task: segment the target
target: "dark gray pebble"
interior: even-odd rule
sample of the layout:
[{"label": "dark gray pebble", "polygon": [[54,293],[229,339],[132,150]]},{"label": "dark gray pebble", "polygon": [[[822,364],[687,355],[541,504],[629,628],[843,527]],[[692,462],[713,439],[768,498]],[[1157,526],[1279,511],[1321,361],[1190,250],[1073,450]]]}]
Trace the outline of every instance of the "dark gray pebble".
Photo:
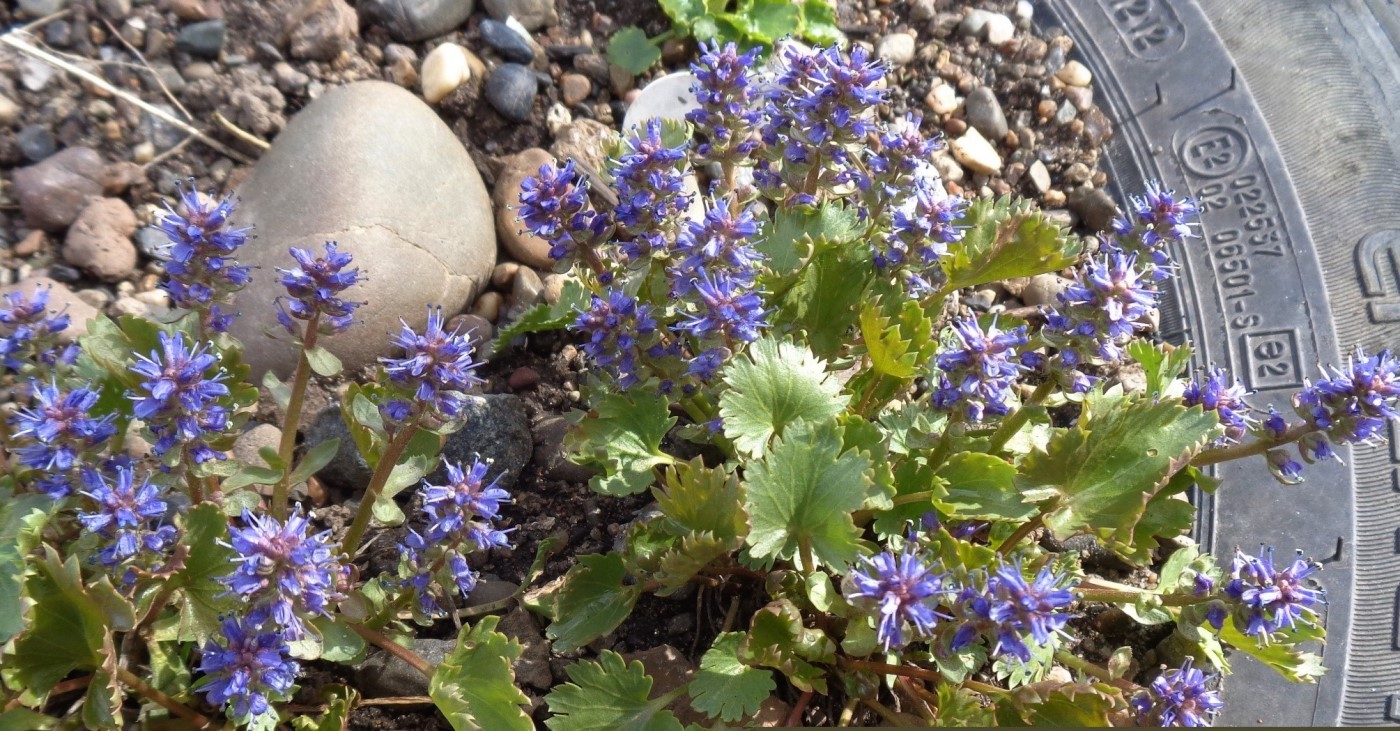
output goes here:
[{"label": "dark gray pebble", "polygon": [[35,124],[23,127],[16,135],[16,141],[25,157],[32,162],[38,162],[54,154],[57,149],[56,141],[51,133],[43,126]]},{"label": "dark gray pebble", "polygon": [[489,19],[482,21],[479,27],[483,40],[503,57],[507,60],[522,64],[530,64],[534,57],[534,52],[528,41],[504,23]]},{"label": "dark gray pebble", "polygon": [[538,85],[535,75],[527,67],[514,63],[506,63],[497,68],[489,77],[486,87],[485,94],[489,103],[503,116],[513,121],[524,122],[529,118],[534,106]]},{"label": "dark gray pebble", "polygon": [[220,18],[192,23],[181,28],[177,37],[177,48],[193,55],[208,58],[217,58],[222,49],[226,34],[227,28],[226,22]]}]

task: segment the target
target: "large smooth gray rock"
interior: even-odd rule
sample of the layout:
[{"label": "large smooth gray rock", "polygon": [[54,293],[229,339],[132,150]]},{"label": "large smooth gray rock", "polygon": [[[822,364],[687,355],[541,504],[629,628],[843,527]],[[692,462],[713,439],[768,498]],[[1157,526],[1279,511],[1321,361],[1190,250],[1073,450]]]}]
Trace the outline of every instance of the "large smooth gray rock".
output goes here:
[{"label": "large smooth gray rock", "polygon": [[369,302],[356,312],[361,319],[348,332],[321,340],[351,370],[375,363],[378,357],[392,354],[388,336],[399,329],[400,317],[421,331],[431,305],[441,305],[448,314],[460,311],[490,279],[497,247],[491,202],[475,165],[458,139],[430,108],[406,90],[384,81],[362,81],[329,91],[293,118],[239,189],[234,225],[255,227],[256,236],[241,253],[242,262],[255,267],[253,280],[235,304],[242,314],[232,331],[244,344],[256,377],[270,368],[285,378],[296,362],[293,346],[264,336],[264,328],[276,328],[276,297],[285,293],[277,282],[276,268],[291,266],[288,246],[321,249],[323,242],[333,240],[350,253],[367,280],[345,293],[345,298]]}]

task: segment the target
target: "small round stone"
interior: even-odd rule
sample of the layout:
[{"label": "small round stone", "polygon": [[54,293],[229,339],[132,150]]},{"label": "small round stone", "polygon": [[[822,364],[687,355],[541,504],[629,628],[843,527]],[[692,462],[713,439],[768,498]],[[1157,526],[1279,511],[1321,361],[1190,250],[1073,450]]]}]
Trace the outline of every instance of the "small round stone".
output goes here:
[{"label": "small round stone", "polygon": [[907,64],[914,58],[915,50],[915,40],[913,36],[907,33],[895,32],[882,38],[877,48],[877,55],[894,67],[899,67]]},{"label": "small round stone", "polygon": [[1067,85],[1078,87],[1088,86],[1092,80],[1092,74],[1083,64],[1075,60],[1070,60],[1055,73],[1055,77]]},{"label": "small round stone", "polygon": [[534,57],[534,51],[530,44],[529,40],[503,22],[489,19],[482,21],[479,28],[483,40],[506,60],[522,64],[530,64]]},{"label": "small round stone", "polygon": [[54,154],[57,149],[57,144],[52,134],[42,125],[33,124],[24,127],[16,134],[16,141],[22,154],[31,162],[38,162]]},{"label": "small round stone", "polygon": [[506,63],[497,68],[491,75],[487,82],[485,91],[488,102],[504,117],[512,121],[521,122],[528,120],[533,109],[537,93],[537,79],[527,67],[514,63]]},{"label": "small round stone", "polygon": [[444,43],[435,48],[424,60],[420,76],[424,99],[430,104],[435,104],[450,94],[471,77],[471,68],[468,62],[466,49],[454,43]]}]

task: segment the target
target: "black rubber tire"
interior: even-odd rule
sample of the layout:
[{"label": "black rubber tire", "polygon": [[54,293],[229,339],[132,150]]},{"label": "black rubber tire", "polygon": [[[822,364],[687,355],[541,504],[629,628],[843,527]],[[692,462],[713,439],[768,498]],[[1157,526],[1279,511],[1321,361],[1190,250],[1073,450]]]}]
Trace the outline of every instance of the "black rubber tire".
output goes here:
[{"label": "black rubber tire", "polygon": [[[1043,27],[1062,27],[1076,42],[1076,54],[1094,73],[1098,100],[1119,123],[1107,160],[1120,199],[1154,178],[1204,201],[1200,236],[1175,254],[1182,267],[1161,321],[1167,339],[1188,339],[1197,347],[1198,363],[1227,366],[1257,392],[1252,402],[1287,409],[1289,397],[1318,364],[1343,363],[1351,347],[1400,347],[1400,7],[1387,0],[1042,0],[1035,20]],[[1286,489],[1274,482],[1259,459],[1221,469],[1226,484],[1216,496],[1203,499],[1196,540],[1225,559],[1235,547],[1277,546],[1282,558],[1296,547],[1325,563],[1328,674],[1315,686],[1294,686],[1257,662],[1236,656],[1220,725],[1378,725],[1400,721],[1400,436],[1392,424],[1390,448],[1352,450],[1341,464],[1309,466],[1305,485]]]}]

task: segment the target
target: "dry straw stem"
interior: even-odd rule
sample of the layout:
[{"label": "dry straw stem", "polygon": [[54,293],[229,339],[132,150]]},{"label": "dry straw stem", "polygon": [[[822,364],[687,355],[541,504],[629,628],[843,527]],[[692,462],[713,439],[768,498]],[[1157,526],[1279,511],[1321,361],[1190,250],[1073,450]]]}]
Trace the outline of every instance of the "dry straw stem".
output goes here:
[{"label": "dry straw stem", "polygon": [[117,88],[101,77],[34,45],[22,36],[28,35],[21,29],[0,36],[0,43],[80,78],[134,105],[155,117],[183,131],[217,152],[245,164],[253,164],[254,160],[214,139],[188,123],[124,90]]}]

